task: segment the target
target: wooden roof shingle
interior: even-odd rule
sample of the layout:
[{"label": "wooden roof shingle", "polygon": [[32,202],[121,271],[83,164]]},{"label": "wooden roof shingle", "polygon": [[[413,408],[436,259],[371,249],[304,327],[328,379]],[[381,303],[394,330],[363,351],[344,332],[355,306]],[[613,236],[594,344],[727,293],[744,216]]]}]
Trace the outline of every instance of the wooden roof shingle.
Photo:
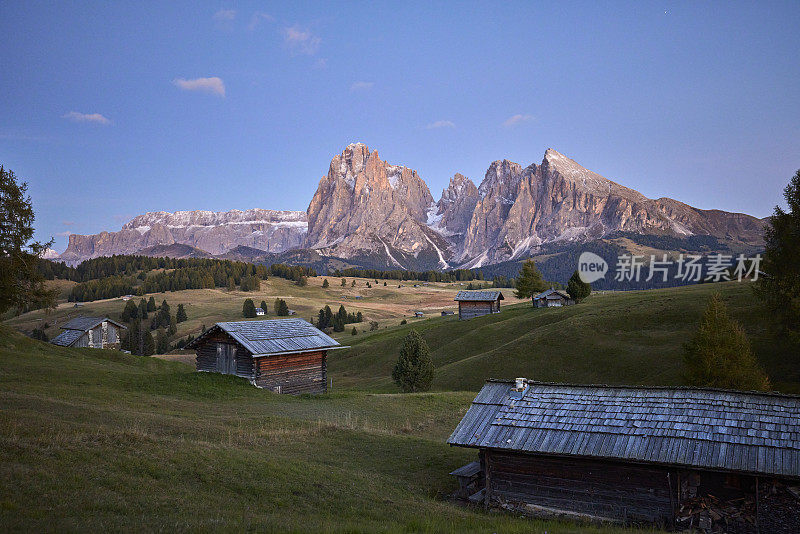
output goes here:
[{"label": "wooden roof shingle", "polygon": [[458,292],[454,300],[457,301],[486,301],[491,302],[499,300],[505,300],[501,292],[502,291],[490,290],[463,290]]},{"label": "wooden roof shingle", "polygon": [[578,456],[796,477],[800,478],[800,396],[692,388],[563,385],[529,382],[524,394],[513,392],[511,382],[489,381],[484,386],[449,439],[448,444],[469,447],[513,450],[533,453]]}]

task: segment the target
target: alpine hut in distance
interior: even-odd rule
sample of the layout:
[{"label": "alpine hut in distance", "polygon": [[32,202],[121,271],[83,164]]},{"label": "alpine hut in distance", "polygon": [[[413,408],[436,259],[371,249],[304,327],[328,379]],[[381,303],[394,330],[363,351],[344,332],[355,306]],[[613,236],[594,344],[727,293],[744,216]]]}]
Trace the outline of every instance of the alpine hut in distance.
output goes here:
[{"label": "alpine hut in distance", "polygon": [[127,329],[127,327],[106,317],[93,317],[79,316],[61,326],[62,332],[51,340],[51,344],[68,347],[81,347],[111,349],[119,349],[121,340],[121,330]]},{"label": "alpine hut in distance", "polygon": [[595,386],[538,383],[519,378],[515,381],[488,380],[447,442],[451,445],[479,449],[479,461],[454,471],[471,500],[502,504],[532,514],[635,523],[646,522],[682,528],[696,526],[707,532],[754,532],[753,525],[760,525],[762,532],[793,532],[800,519],[800,509],[792,488],[800,484],[800,396],[700,388]]},{"label": "alpine hut in distance", "polygon": [[239,376],[250,380],[254,385],[280,393],[295,394],[310,393],[317,394],[327,392],[327,351],[344,347],[308,322],[302,319],[282,319],[217,323],[186,346],[196,351],[196,367],[198,371],[215,372]]},{"label": "alpine hut in distance", "polygon": [[459,319],[464,320],[476,317],[500,312],[500,301],[505,299],[500,291],[492,290],[478,290],[476,291],[468,290],[458,292],[454,300],[458,302],[459,308]]},{"label": "alpine hut in distance", "polygon": [[553,288],[549,289],[532,297],[533,306],[537,308],[550,307],[560,307],[574,304],[574,301],[570,295],[565,291]]}]

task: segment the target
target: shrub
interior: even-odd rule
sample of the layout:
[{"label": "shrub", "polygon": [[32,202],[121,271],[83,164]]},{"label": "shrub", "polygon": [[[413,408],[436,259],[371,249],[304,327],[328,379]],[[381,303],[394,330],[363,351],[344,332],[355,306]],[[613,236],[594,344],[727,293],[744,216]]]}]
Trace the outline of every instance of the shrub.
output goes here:
[{"label": "shrub", "polygon": [[255,305],[252,299],[246,299],[243,304],[243,309],[242,313],[245,318],[251,318],[256,317]]}]

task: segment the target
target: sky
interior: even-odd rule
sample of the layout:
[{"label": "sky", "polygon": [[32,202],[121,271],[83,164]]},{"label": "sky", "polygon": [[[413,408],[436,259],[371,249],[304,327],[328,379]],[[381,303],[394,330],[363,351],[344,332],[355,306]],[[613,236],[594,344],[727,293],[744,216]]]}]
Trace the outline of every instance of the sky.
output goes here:
[{"label": "sky", "polygon": [[333,156],[351,142],[364,142],[387,161],[417,169],[436,199],[456,171],[479,184],[492,160],[507,159],[526,165],[541,162],[545,150],[551,147],[598,173],[653,198],[668,196],[695,206],[767,216],[782,199],[782,191],[800,164],[800,2],[784,2],[263,2],[49,2],[0,0],[0,163],[28,183],[35,210],[37,239],[55,239],[55,250],[64,251],[69,233],[87,234],[115,230],[137,214],[158,210],[306,209]]}]

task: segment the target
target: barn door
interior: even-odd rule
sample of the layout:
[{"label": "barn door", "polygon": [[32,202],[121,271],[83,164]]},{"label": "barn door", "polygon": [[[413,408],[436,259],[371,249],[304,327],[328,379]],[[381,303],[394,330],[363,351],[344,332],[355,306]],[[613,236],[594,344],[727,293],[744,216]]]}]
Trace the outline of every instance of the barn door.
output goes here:
[{"label": "barn door", "polygon": [[227,343],[216,343],[216,350],[217,355],[216,362],[216,371],[225,374],[236,374],[235,346]]}]

